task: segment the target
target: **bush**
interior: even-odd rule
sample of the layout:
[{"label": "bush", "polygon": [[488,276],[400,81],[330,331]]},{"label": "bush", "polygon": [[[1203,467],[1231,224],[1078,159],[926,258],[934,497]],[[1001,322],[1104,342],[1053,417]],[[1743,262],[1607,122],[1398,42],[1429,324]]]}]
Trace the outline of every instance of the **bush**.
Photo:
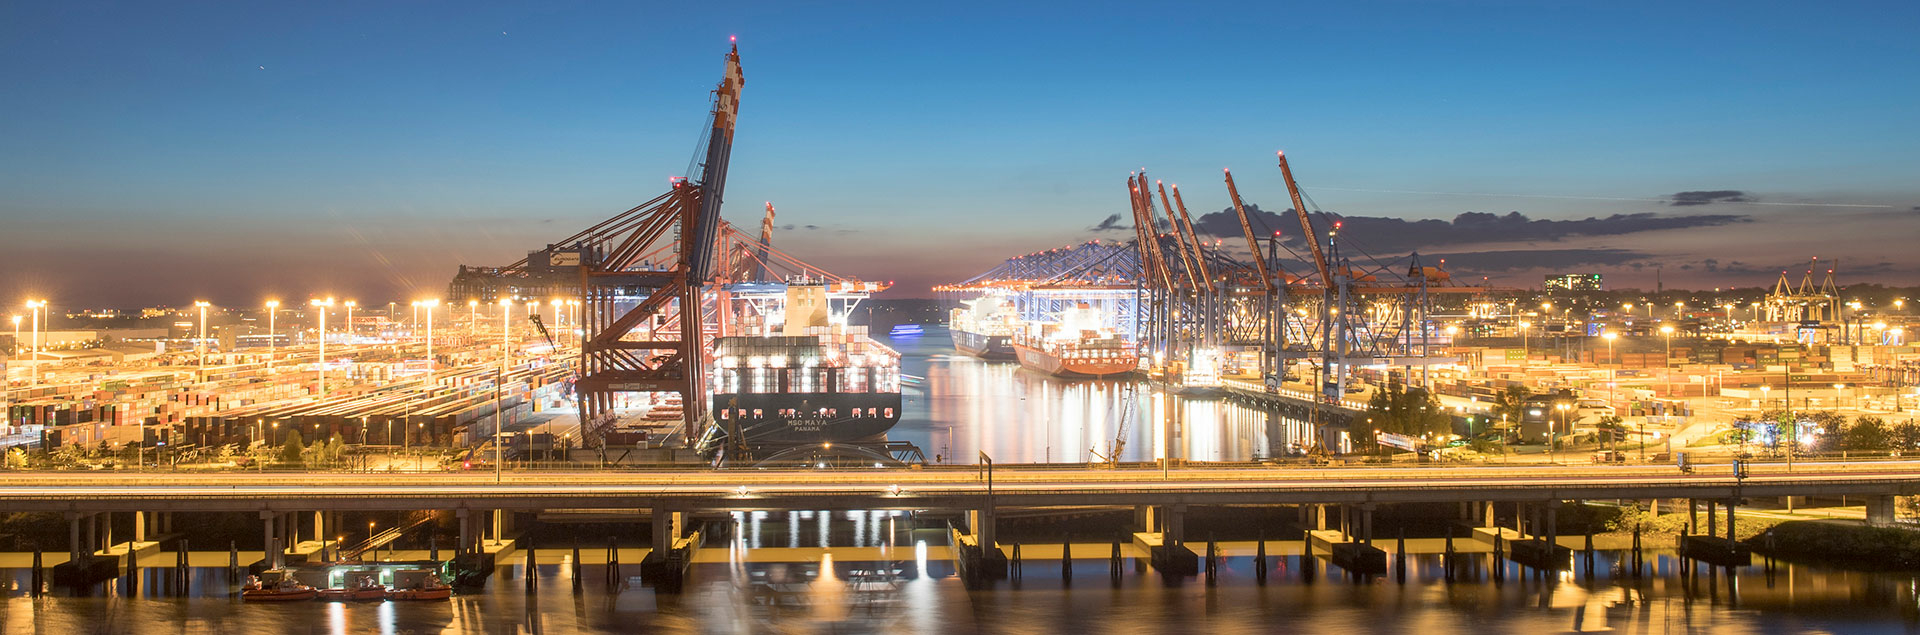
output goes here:
[{"label": "bush", "polygon": [[281,449],[279,458],[282,462],[289,463],[301,463],[303,459],[302,455],[305,449],[297,432],[290,431]]},{"label": "bush", "polygon": [[1791,521],[1777,525],[1765,534],[1748,541],[1751,547],[1777,554],[1829,560],[1843,560],[1855,564],[1894,569],[1920,569],[1920,532],[1905,529],[1868,527],[1807,521]]}]

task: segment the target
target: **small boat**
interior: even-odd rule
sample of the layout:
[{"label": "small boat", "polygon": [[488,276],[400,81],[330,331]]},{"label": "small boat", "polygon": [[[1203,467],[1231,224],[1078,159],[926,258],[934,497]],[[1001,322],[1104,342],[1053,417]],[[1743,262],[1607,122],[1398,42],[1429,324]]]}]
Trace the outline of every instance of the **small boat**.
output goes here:
[{"label": "small boat", "polygon": [[402,601],[419,601],[446,600],[451,597],[452,588],[445,586],[431,588],[399,589],[389,592],[386,597],[391,600]]},{"label": "small boat", "polygon": [[318,593],[314,588],[299,583],[289,578],[270,585],[264,584],[257,578],[251,578],[247,586],[242,591],[241,596],[244,601],[302,601],[314,599]]},{"label": "small boat", "polygon": [[[403,584],[387,593],[386,598],[397,601],[422,601],[445,600],[450,599],[453,588],[441,582],[437,574],[426,573],[418,579],[417,584],[412,586]],[[417,572],[405,572],[410,575],[402,575],[403,580],[414,580],[412,574]]]},{"label": "small boat", "polygon": [[324,601],[375,601],[384,599],[389,596],[389,591],[383,586],[376,584],[364,584],[356,588],[342,588],[326,589],[317,591],[317,599]]}]

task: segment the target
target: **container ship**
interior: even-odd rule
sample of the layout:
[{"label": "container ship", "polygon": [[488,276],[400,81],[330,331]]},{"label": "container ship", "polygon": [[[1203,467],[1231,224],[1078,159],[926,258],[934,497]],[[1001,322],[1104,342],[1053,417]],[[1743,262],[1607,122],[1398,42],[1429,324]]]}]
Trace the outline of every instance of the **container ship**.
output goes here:
[{"label": "container ship", "polygon": [[[846,288],[849,283],[789,284],[784,292],[784,323],[761,328],[767,335],[719,337],[714,342],[711,386],[713,422],[701,444],[702,450],[716,450],[723,446],[753,448],[830,443],[856,443],[878,441],[897,423],[902,413],[899,353],[869,337],[862,327],[848,327],[844,313],[852,307],[849,296],[865,297],[864,293]],[[838,302],[839,310],[828,310]]]},{"label": "container ship", "polygon": [[949,334],[957,351],[986,360],[1015,360],[1016,356],[1012,343],[1016,325],[1015,314],[1011,303],[1001,300],[984,298],[962,302],[962,306],[952,311],[949,324]]},{"label": "container ship", "polygon": [[1139,369],[1139,356],[1136,347],[1103,326],[1099,314],[1083,302],[1065,313],[1059,323],[1028,323],[1014,335],[1012,345],[1020,364],[1027,368],[1061,377],[1080,378],[1100,378],[1132,373]]}]

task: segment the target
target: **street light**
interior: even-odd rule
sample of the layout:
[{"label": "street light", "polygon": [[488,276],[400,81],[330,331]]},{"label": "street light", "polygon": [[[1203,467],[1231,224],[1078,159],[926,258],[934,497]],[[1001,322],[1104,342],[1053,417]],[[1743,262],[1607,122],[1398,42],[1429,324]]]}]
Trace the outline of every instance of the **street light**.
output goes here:
[{"label": "street light", "polygon": [[[1518,325],[1523,342],[1523,358],[1530,357],[1530,351],[1528,347],[1528,334],[1532,324],[1527,321],[1519,321]],[[1523,359],[1523,364],[1527,361]]]},{"label": "street light", "polygon": [[501,315],[502,325],[502,359],[495,382],[494,413],[494,464],[497,484],[501,481],[502,459],[501,436],[503,419],[500,411],[506,373],[511,359],[511,329],[510,318],[512,303],[511,299],[503,299],[499,302],[502,309]]},{"label": "street light", "polygon": [[281,303],[276,300],[268,300],[265,305],[268,311],[269,323],[269,356],[267,362],[267,370],[269,375],[272,375],[277,339],[275,333],[275,322],[277,315],[277,310]]},{"label": "street light", "polygon": [[198,352],[199,381],[206,382],[206,350],[207,346],[206,337],[206,329],[207,313],[210,303],[205,301],[195,301],[193,305],[199,309],[199,330],[196,348]]},{"label": "street light", "polygon": [[477,313],[477,307],[480,302],[476,299],[470,299],[467,304],[469,308],[470,342],[477,339],[477,326],[478,322]]},{"label": "street light", "polygon": [[1615,358],[1614,347],[1615,341],[1618,337],[1617,333],[1609,331],[1602,334],[1603,339],[1607,342],[1609,349],[1608,361],[1609,377],[1608,385],[1609,405],[1613,404],[1616,399],[1617,360]]},{"label": "street light", "polygon": [[32,356],[30,363],[32,374],[30,381],[30,388],[37,389],[38,379],[40,374],[38,370],[41,356],[40,334],[40,321],[41,309],[47,305],[46,300],[29,300],[26,304],[30,310],[32,327],[32,340],[31,344]]},{"label": "street light", "polygon": [[426,340],[427,374],[427,385],[431,387],[433,380],[434,359],[433,350],[433,328],[434,320],[433,316],[434,308],[441,304],[438,299],[422,300],[419,304],[426,309],[427,322]]},{"label": "street light", "polygon": [[[1557,454],[1556,431],[1550,418],[1549,423],[1549,435],[1550,461],[1558,463]],[[1562,426],[1568,426],[1567,415],[1569,408],[1569,404],[1563,402],[1559,402],[1554,406],[1560,413]]]},{"label": "street light", "polygon": [[1666,348],[1664,364],[1666,379],[1669,390],[1669,400],[1673,397],[1672,367],[1671,352],[1671,339],[1675,329],[1672,325],[1664,325],[1660,328],[1660,332],[1665,336],[1665,342]]},{"label": "street light", "polygon": [[333,297],[329,297],[324,300],[314,299],[310,301],[310,305],[319,308],[318,338],[318,348],[319,364],[318,373],[318,395],[320,399],[324,400],[326,393],[325,377],[326,369],[325,346],[326,340],[325,334],[326,316],[327,309],[335,304]]},{"label": "street light", "polygon": [[344,325],[346,333],[349,338],[348,342],[351,343],[354,332],[353,312],[358,303],[353,300],[347,300],[343,303],[347,311],[346,322]]}]

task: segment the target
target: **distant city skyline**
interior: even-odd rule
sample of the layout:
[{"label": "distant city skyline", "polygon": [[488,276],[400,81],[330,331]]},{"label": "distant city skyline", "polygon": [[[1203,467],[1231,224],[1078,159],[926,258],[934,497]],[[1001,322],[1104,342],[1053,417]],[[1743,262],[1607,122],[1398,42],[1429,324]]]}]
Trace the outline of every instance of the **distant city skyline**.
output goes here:
[{"label": "distant city skyline", "polygon": [[[1492,1],[1373,3],[1304,7],[1103,5],[1099,12],[1033,5],[855,5],[827,8],[748,3],[711,13],[597,3],[559,6],[345,3],[317,5],[10,5],[0,23],[0,138],[1,302],[46,297],[65,307],[185,305],[198,298],[236,306],[328,295],[377,301],[442,295],[458,264],[502,265],[664,191],[668,177],[684,175],[730,35],[739,35],[746,80],[726,206],[728,219],[757,229],[763,200],[779,207],[775,246],[837,273],[897,283],[891,297],[929,296],[928,286],[965,279],[1009,257],[1089,239],[1129,239],[1124,177],[1134,169],[1179,185],[1197,222],[1232,237],[1219,169],[1232,168],[1244,199],[1274,214],[1290,208],[1272,154],[1285,149],[1313,206],[1342,218],[1352,244],[1384,258],[1416,250],[1462,277],[1536,289],[1547,272],[1601,272],[1610,287],[1653,288],[1656,268],[1670,288],[1769,286],[1783,269],[1796,282],[1812,257],[1838,262],[1838,281],[1911,285],[1920,279],[1920,154],[1913,151],[1920,46],[1909,35],[1920,9],[1908,3],[1683,5],[1656,2],[1554,7]],[[1289,236],[1298,223],[1266,216]]]}]

